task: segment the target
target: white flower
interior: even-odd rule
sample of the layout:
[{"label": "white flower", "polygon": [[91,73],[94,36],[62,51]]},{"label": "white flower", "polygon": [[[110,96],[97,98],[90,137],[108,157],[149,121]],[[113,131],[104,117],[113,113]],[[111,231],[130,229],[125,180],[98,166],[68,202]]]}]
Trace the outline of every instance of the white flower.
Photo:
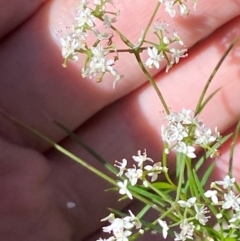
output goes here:
[{"label": "white flower", "polygon": [[148,171],[148,174],[147,175],[152,177],[151,180],[151,182],[153,182],[157,180],[158,176],[163,170],[162,163],[160,162],[155,163],[152,167],[151,165],[147,165],[143,168]]},{"label": "white flower", "polygon": [[133,199],[131,192],[129,191],[127,187],[128,182],[125,178],[124,182],[118,182],[117,184],[120,188],[119,193],[123,195],[125,195],[125,194],[131,199]]},{"label": "white flower", "polygon": [[233,214],[233,216],[229,221],[230,223],[234,222],[238,220],[240,220],[240,210],[237,210],[236,213]]},{"label": "white flower", "polygon": [[132,224],[134,225],[136,229],[140,229],[142,227],[142,223],[140,222],[139,218],[136,217],[131,211],[132,210],[128,210],[130,215]]},{"label": "white flower", "polygon": [[127,229],[131,229],[133,226],[133,224],[129,222],[129,219],[123,218],[122,219],[118,218],[112,223],[112,231],[117,240],[122,241],[127,241],[128,239],[127,237],[131,235],[133,233]]},{"label": "white flower", "polygon": [[224,179],[223,181],[215,181],[216,184],[221,185],[222,185],[224,189],[226,189],[233,186],[235,182],[235,178],[234,177],[232,178],[231,179],[229,175],[227,175]]},{"label": "white flower", "polygon": [[195,133],[196,139],[195,143],[198,144],[206,146],[215,141],[216,141],[217,137],[216,135],[212,135],[212,132],[210,128],[207,128],[203,125],[201,125],[199,129],[196,129]]},{"label": "white flower", "polygon": [[196,117],[194,117],[194,114],[192,110],[188,110],[184,108],[179,113],[177,112],[172,112],[164,118],[171,122],[169,123],[179,122],[184,125],[193,124],[199,123]]},{"label": "white flower", "polygon": [[171,1],[169,0],[164,2],[165,8],[165,10],[170,16],[171,17],[173,18],[175,16],[176,12],[174,8],[174,5],[175,1]]},{"label": "white flower", "polygon": [[188,223],[188,220],[186,219],[180,224],[181,232],[179,233],[174,232],[175,234],[175,239],[173,240],[178,241],[184,241],[188,239],[193,239],[193,234],[195,226],[194,226],[193,222]]},{"label": "white flower", "polygon": [[158,53],[158,49],[157,51],[156,47],[151,47],[153,48],[148,48],[148,53],[149,57],[146,62],[145,65],[150,68],[154,67],[152,66],[154,65],[158,70],[160,66],[159,62],[163,59],[164,59],[164,57],[162,53]]},{"label": "white flower", "polygon": [[124,171],[125,171],[127,165],[127,161],[125,158],[121,160],[123,161],[121,162],[115,161],[114,167],[115,166],[120,169],[118,174],[116,175],[118,176],[122,176]]},{"label": "white flower", "polygon": [[168,33],[167,28],[167,27],[170,25],[164,22],[165,23],[156,22],[158,23],[154,23],[154,30],[155,32],[162,31]]},{"label": "white flower", "polygon": [[183,49],[171,48],[169,51],[172,53],[171,56],[172,57],[171,64],[176,63],[178,63],[180,58],[182,58],[187,57],[187,53],[186,55],[187,49]]},{"label": "white flower", "polygon": [[136,169],[136,166],[133,167],[135,168],[128,168],[125,174],[125,175],[129,180],[132,186],[133,186],[137,183],[138,179],[142,178],[143,171],[141,170],[143,169]]},{"label": "white flower", "polygon": [[211,199],[214,204],[218,204],[218,202],[217,191],[215,190],[208,190],[208,191],[204,193],[204,196],[208,198],[212,198]]},{"label": "white flower", "polygon": [[180,224],[181,232],[182,234],[186,236],[186,238],[191,239],[192,239],[193,233],[195,227],[193,223],[194,222],[190,222],[190,224],[187,219],[183,219],[185,220]]},{"label": "white flower", "polygon": [[92,31],[98,39],[98,40],[102,41],[103,40],[109,40],[110,36],[111,37],[109,33],[108,32],[104,32],[102,33],[97,29],[92,29]]},{"label": "white flower", "polygon": [[195,148],[193,147],[188,145],[187,147],[186,143],[182,142],[178,142],[178,143],[175,149],[177,150],[175,151],[186,154],[189,158],[194,158],[196,157],[195,152],[194,154]]},{"label": "white flower", "polygon": [[115,237],[112,236],[106,239],[104,238],[105,239],[100,238],[96,241],[115,241],[116,240]]},{"label": "white flower", "polygon": [[96,57],[97,60],[101,60],[102,58],[106,58],[105,57],[109,52],[108,50],[104,49],[100,43],[95,47],[91,47],[91,51],[94,57]]},{"label": "white flower", "polygon": [[181,16],[189,14],[189,10],[187,6],[184,4],[180,4],[179,7],[179,9]]},{"label": "white flower", "polygon": [[80,1],[79,1],[77,10],[84,9],[86,6],[87,8],[88,3],[89,4],[88,0],[82,0]]},{"label": "white flower", "polygon": [[[175,30],[173,34],[174,34],[174,40],[178,42],[180,45],[184,46],[184,44],[180,37],[179,36]],[[190,110],[190,112],[191,112],[191,111]]]},{"label": "white flower", "polygon": [[119,17],[120,11],[118,11],[117,13],[116,11],[115,17],[111,18],[107,15],[105,13],[103,16],[103,23],[106,29],[109,29],[111,26],[111,24],[117,22],[117,21]]},{"label": "white flower", "polygon": [[230,190],[228,194],[224,194],[224,197],[225,201],[222,206],[223,209],[227,209],[232,208],[234,210],[240,210],[239,203],[240,205],[240,198],[237,196],[236,196],[234,192]]},{"label": "white flower", "polygon": [[105,221],[109,221],[111,223],[114,221],[115,217],[116,216],[112,213],[111,212],[108,216],[102,219],[101,218],[101,222]]},{"label": "white flower", "polygon": [[107,232],[108,233],[112,232],[115,238],[114,240],[123,241],[128,241],[128,238],[126,238],[132,234],[132,232],[128,230],[130,229],[134,226],[130,221],[130,217],[128,216],[124,218],[116,218],[108,222],[112,223],[109,226],[103,227],[103,232]]},{"label": "white flower", "polygon": [[195,211],[196,211],[196,215],[195,218],[203,225],[205,225],[208,220],[211,217],[204,215],[207,214],[209,211],[203,206],[200,207],[200,208],[196,205],[194,205]]},{"label": "white flower", "polygon": [[83,27],[85,24],[89,26],[89,27],[93,27],[95,25],[94,22],[96,18],[95,17],[92,13],[92,11],[88,8],[80,8],[77,13],[77,16],[75,18],[77,22],[77,27]]},{"label": "white flower", "polygon": [[143,154],[142,156],[140,149],[139,151],[138,149],[138,156],[132,156],[133,160],[138,163],[139,168],[141,166],[142,166],[145,161],[149,161],[153,162],[153,160],[151,158],[147,157],[146,149]]},{"label": "white flower", "polygon": [[186,137],[188,136],[188,127],[185,126],[178,122],[179,123],[173,123],[167,126],[166,129],[163,125],[161,128],[162,135],[163,141],[165,141],[169,144],[175,141],[181,141]]},{"label": "white flower", "polygon": [[178,233],[177,233],[174,231],[175,236],[174,241],[183,241],[187,240],[187,238],[182,232]]},{"label": "white flower", "polygon": [[163,220],[159,219],[158,220],[159,225],[162,227],[163,238],[166,239],[167,237],[169,228],[166,222],[167,221],[161,221]]},{"label": "white flower", "polygon": [[78,59],[78,52],[75,51],[79,48],[81,48],[81,44],[80,43],[75,35],[69,35],[61,38],[60,37],[60,42],[62,46],[62,57],[65,58],[72,59],[70,60],[77,61]]},{"label": "white flower", "polygon": [[93,57],[91,62],[90,65],[91,68],[93,72],[98,73],[112,72],[113,70],[113,69],[112,65],[114,64],[114,60],[112,59],[100,58],[102,59],[97,59]]},{"label": "white flower", "polygon": [[190,198],[186,201],[182,200],[179,200],[178,202],[180,206],[186,208],[186,207],[189,208],[193,206],[196,202],[196,197],[192,197]]}]

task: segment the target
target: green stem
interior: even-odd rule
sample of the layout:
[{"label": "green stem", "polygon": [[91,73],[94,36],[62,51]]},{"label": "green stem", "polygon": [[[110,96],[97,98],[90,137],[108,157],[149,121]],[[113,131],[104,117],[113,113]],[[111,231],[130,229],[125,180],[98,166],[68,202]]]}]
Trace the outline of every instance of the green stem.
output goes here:
[{"label": "green stem", "polygon": [[149,30],[149,28],[150,28],[155,17],[161,4],[160,2],[157,2],[157,4],[151,17],[148,23],[146,28],[145,29],[143,33],[142,40],[139,46],[141,46],[143,42],[144,41],[147,34]]},{"label": "green stem", "polygon": [[237,142],[238,136],[239,138],[240,130],[240,122],[239,120],[237,126],[235,130],[233,142],[232,141],[230,151],[229,166],[228,173],[230,177],[232,177],[233,171],[233,158],[235,149]]},{"label": "green stem", "polygon": [[[178,184],[177,192],[175,201],[177,202],[179,200],[181,192],[183,182],[184,178],[185,166],[185,157],[183,158],[181,158],[181,166],[180,170],[181,170],[179,177]],[[181,153],[179,154],[177,155],[185,155]]]},{"label": "green stem", "polygon": [[162,104],[167,115],[171,114],[170,113],[170,112],[165,101],[163,96],[161,92],[153,79],[147,70],[142,62],[140,55],[138,51],[135,51],[134,54],[140,67],[147,78],[153,87],[157,94]]}]

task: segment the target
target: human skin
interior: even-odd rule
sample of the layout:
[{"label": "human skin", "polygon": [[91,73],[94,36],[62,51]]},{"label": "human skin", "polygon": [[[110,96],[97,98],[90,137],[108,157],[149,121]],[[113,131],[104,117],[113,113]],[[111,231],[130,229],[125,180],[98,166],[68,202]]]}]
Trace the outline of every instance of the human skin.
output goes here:
[{"label": "human skin", "polygon": [[[148,155],[158,161],[162,148],[160,132],[163,107],[153,89],[146,80],[132,55],[123,54],[119,59],[118,71],[126,76],[112,90],[112,79],[107,77],[102,83],[98,84],[94,80],[82,79],[77,63],[70,63],[66,69],[62,68],[62,60],[59,43],[60,30],[64,32],[66,25],[70,25],[74,4],[72,0],[37,1],[16,0],[6,1],[0,0],[0,49],[1,63],[0,68],[1,78],[0,109],[36,129],[98,168],[103,170],[102,166],[66,135],[64,131],[57,127],[51,120],[57,120],[73,131],[107,160],[112,163],[125,157],[130,161],[132,155],[136,155],[138,150],[147,150]],[[48,143],[2,116],[0,116],[0,240],[9,241],[21,240],[28,241],[86,241],[95,240],[101,235],[100,220],[108,214],[108,207],[123,208],[130,203],[125,202],[119,203],[117,193],[104,192],[110,185],[74,162],[56,151]],[[194,109],[203,87],[216,64],[235,37],[240,36],[240,2],[236,0],[221,1],[215,0],[199,0],[196,12],[192,11],[190,16],[183,19],[179,17],[167,20],[167,15],[161,14],[161,20],[169,21],[189,49],[189,57],[183,59],[166,74],[162,65],[160,70],[150,70],[171,110],[178,111],[183,108]],[[230,53],[215,77],[208,93],[222,87],[199,116],[211,128],[217,126],[222,134],[234,129],[240,115],[239,103],[240,89],[239,53],[240,45],[238,43]],[[116,8],[121,10],[121,16],[117,26],[135,43],[148,20],[156,1],[128,1],[123,0],[116,4]],[[216,161],[215,179],[223,178],[227,171],[230,144],[226,143],[221,149],[221,155]],[[240,153],[238,144],[235,150],[234,174],[239,181],[239,167],[237,163]],[[77,206],[69,210],[65,205],[71,200]]]}]

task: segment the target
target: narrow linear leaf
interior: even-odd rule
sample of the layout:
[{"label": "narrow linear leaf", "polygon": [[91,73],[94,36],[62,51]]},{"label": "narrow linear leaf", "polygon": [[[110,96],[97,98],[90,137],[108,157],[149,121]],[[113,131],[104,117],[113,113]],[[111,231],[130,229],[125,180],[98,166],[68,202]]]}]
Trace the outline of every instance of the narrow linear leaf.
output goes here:
[{"label": "narrow linear leaf", "polygon": [[94,150],[88,145],[83,141],[82,142],[81,138],[74,133],[69,129],[57,121],[53,120],[53,121],[57,126],[63,130],[74,140],[84,149],[90,154],[97,160],[104,165],[105,165],[105,167],[113,173],[116,174],[118,173],[118,171],[113,165],[108,162],[102,157]]},{"label": "narrow linear leaf", "polygon": [[239,121],[235,130],[233,141],[231,145],[230,151],[229,164],[229,171],[228,169],[229,176],[232,176],[233,160],[234,153],[235,147],[237,143],[237,140],[239,136],[240,132],[240,121]]},{"label": "narrow linear leaf", "polygon": [[89,164],[83,160],[66,149],[64,148],[60,145],[56,143],[45,135],[33,128],[25,124],[19,120],[12,116],[6,113],[2,110],[0,108],[0,114],[1,114],[8,119],[12,121],[20,126],[34,134],[43,140],[50,144],[58,151],[84,167],[98,176],[107,181],[115,186],[117,186],[117,185],[116,181],[111,178],[107,175],[96,168]]},{"label": "narrow linear leaf", "polygon": [[[197,162],[195,166],[195,170],[198,171],[203,164],[206,160],[206,159],[210,157],[211,153],[210,151],[207,151],[206,154],[201,157]],[[232,133],[229,134],[225,136],[218,142],[212,146],[213,149],[217,149],[228,140],[229,140],[229,139],[232,135]]]},{"label": "narrow linear leaf", "polygon": [[175,190],[176,188],[177,187],[170,185],[172,184],[170,184],[166,182],[156,182],[151,184],[156,188],[160,190],[163,189],[168,189],[166,190],[170,189],[172,192],[174,188]]},{"label": "narrow linear leaf", "polygon": [[216,90],[206,98],[205,102],[204,100],[200,107],[199,112],[200,113],[204,108],[207,104],[215,95],[221,88],[219,88]]},{"label": "narrow linear leaf", "polygon": [[209,202],[208,198],[206,198],[204,194],[204,190],[202,185],[195,171],[196,170],[193,170],[193,174],[196,186],[197,186],[199,193],[198,197],[200,198],[201,196],[208,205],[208,207],[212,212],[213,213],[216,215],[218,213],[215,207]]},{"label": "narrow linear leaf", "polygon": [[[237,43],[238,39],[237,37],[230,45],[222,57],[219,61],[214,69],[211,74],[200,96],[199,100],[195,109],[195,115],[197,115],[201,112],[202,108],[201,109],[203,101],[203,100],[208,89],[210,84],[212,81],[218,70],[229,53],[236,43]],[[206,101],[205,102],[206,104]]]},{"label": "narrow linear leaf", "polygon": [[202,187],[204,187],[210,176],[213,171],[213,170],[215,166],[215,162],[213,162],[207,169],[204,174],[203,179],[202,177],[201,183]]}]

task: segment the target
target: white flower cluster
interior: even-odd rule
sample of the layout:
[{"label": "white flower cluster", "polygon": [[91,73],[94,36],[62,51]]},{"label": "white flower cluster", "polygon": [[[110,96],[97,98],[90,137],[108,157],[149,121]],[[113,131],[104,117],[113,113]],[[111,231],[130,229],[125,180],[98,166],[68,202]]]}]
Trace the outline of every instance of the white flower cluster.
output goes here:
[{"label": "white flower cluster", "polygon": [[190,158],[196,158],[195,149],[196,145],[198,145],[205,149],[209,150],[212,152],[211,156],[213,157],[218,151],[213,149],[209,146],[220,139],[220,135],[216,127],[214,133],[212,133],[211,129],[206,127],[203,123],[198,120],[197,116],[195,116],[193,111],[184,109],[180,113],[172,112],[164,118],[169,122],[166,126],[162,125],[161,129],[163,141],[167,143],[168,147],[164,151],[169,154],[169,150],[172,149],[176,150],[177,152],[186,154]]},{"label": "white flower cluster", "polygon": [[[191,197],[191,198],[185,201],[186,200],[179,200],[178,203],[179,205],[178,212],[174,214],[178,217],[184,217],[180,222],[180,224],[178,224],[180,231],[179,233],[175,232],[174,231],[175,236],[174,241],[183,241],[191,239],[192,241],[194,238],[194,232],[196,228],[197,225],[202,225],[204,226],[209,219],[210,217],[206,215],[209,211],[208,212],[204,206],[205,205],[200,205],[196,203],[196,197]],[[170,228],[167,224],[167,222],[160,219],[158,219],[158,222],[162,229],[163,237],[165,239],[167,238],[168,232]],[[172,226],[176,227],[175,223]]]},{"label": "white flower cluster", "polygon": [[[235,232],[239,232],[240,226],[240,197],[234,193],[233,188],[235,182],[235,178],[231,178],[228,174],[223,180],[214,182],[210,185],[215,190],[209,190],[204,193],[204,196],[210,200],[216,210],[214,216],[218,219],[222,219],[227,225],[224,226],[226,234],[227,236],[230,232],[234,236]],[[176,209],[175,216],[182,219],[178,225],[180,229],[180,233],[174,232],[175,236],[174,241],[194,240],[194,231],[199,232],[202,226],[206,225],[210,218],[210,211],[205,207],[206,203],[204,199],[205,204],[197,203],[197,197],[192,197],[187,200],[179,200],[178,202],[179,208]],[[162,229],[163,238],[167,238],[169,227],[166,221],[159,219],[158,218],[158,222]],[[171,224],[171,227],[176,227],[176,224]]]},{"label": "white flower cluster", "polygon": [[178,63],[180,59],[187,56],[186,51],[187,53],[187,49],[185,47],[181,49],[180,48],[172,47],[173,44],[176,43],[180,45],[180,46],[184,46],[184,43],[175,31],[174,30],[173,37],[169,37],[169,33],[167,30],[168,24],[164,23],[162,23],[156,22],[158,23],[154,23],[154,34],[157,36],[158,40],[158,44],[156,44],[152,47],[148,47],[147,51],[149,57],[146,62],[145,65],[151,69],[154,65],[158,70],[160,66],[160,62],[166,58],[167,62],[166,72],[174,65],[172,64]]},{"label": "white flower cluster", "polygon": [[[115,78],[113,86],[114,88],[116,84],[123,76],[118,73],[113,67],[119,56],[113,56],[109,57],[109,54],[111,51],[115,53],[115,48],[112,42],[113,35],[110,31],[111,24],[117,22],[119,15],[119,11],[110,11],[106,8],[110,6],[114,8],[112,0],[93,0],[92,4],[94,9],[91,8],[89,2],[86,0],[82,0],[79,4],[77,11],[73,28],[72,32],[69,34],[60,38],[60,42],[62,47],[62,55],[65,60],[63,66],[65,67],[68,60],[77,61],[80,53],[86,55],[86,58],[84,66],[82,69],[82,73],[83,77],[93,78],[100,82],[101,82],[103,77],[106,73],[110,73]],[[91,48],[86,44],[89,37],[95,36],[95,41]],[[102,26],[97,27],[96,20],[101,19]],[[99,29],[104,29],[103,31]]]},{"label": "white flower cluster", "polygon": [[[173,18],[176,14],[176,10],[175,5],[177,5],[179,11],[181,16],[188,15],[190,11],[190,10],[186,4],[181,0],[159,0],[159,2],[165,5],[165,10],[169,15],[169,16]],[[193,4],[194,10],[196,10],[196,7],[198,0],[192,0]],[[186,3],[186,0],[185,1]]]},{"label": "white flower cluster", "polygon": [[107,221],[111,224],[109,226],[103,227],[103,232],[109,233],[113,233],[111,234],[114,235],[106,239],[103,239],[101,238],[96,241],[126,241],[130,240],[128,238],[132,233],[131,229],[132,230],[135,226],[135,229],[139,231],[142,235],[143,231],[141,228],[142,225],[139,219],[129,210],[129,212],[130,216],[126,216],[122,218],[115,218],[115,215],[112,213],[108,216],[101,220],[102,221]]},{"label": "white flower cluster", "polygon": [[233,188],[235,183],[235,179],[233,176],[232,178],[228,175],[221,181],[216,181],[211,184],[211,188],[215,190],[209,190],[204,193],[205,197],[209,198],[214,205],[218,212],[219,213],[215,216],[219,219],[223,218],[226,217],[226,211],[230,217],[227,221],[226,218],[225,218],[225,222],[227,222],[227,227],[228,231],[234,232],[235,229],[237,229],[239,233],[240,223],[240,200],[239,193],[237,196],[233,190]]},{"label": "white flower cluster", "polygon": [[120,162],[116,161],[115,166],[121,171],[116,175],[120,177],[124,175],[123,174],[128,178],[123,181],[124,182],[120,181],[117,183],[120,189],[119,192],[120,194],[125,195],[125,194],[131,199],[132,199],[132,195],[128,188],[128,185],[129,181],[132,186],[133,186],[137,184],[138,180],[142,181],[144,186],[147,187],[149,182],[146,177],[149,176],[150,178],[150,182],[153,182],[157,180],[158,176],[161,172],[166,172],[169,170],[165,167],[162,167],[162,163],[161,162],[157,162],[153,164],[151,165],[145,165],[146,161],[154,163],[153,162],[152,158],[147,157],[146,150],[145,151],[142,155],[140,150],[139,152],[138,150],[138,156],[132,156],[133,160],[137,164],[130,168],[127,168],[127,160],[123,158],[122,162]]}]

